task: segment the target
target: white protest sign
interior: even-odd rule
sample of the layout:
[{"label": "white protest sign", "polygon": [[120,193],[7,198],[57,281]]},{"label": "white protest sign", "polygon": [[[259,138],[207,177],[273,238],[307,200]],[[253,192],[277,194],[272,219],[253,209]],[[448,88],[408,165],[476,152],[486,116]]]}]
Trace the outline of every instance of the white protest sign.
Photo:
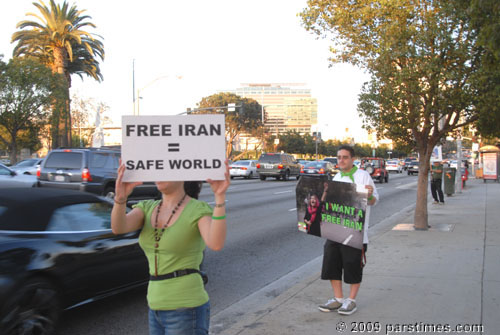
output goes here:
[{"label": "white protest sign", "polygon": [[436,161],[440,162],[443,160],[442,157],[442,146],[435,146],[431,155],[430,161],[432,162]]},{"label": "white protest sign", "polygon": [[222,114],[206,114],[202,115],[166,116],[122,116],[122,161],[126,168],[123,181],[141,181],[145,182],[158,181],[182,181],[186,180],[197,181],[209,179],[218,180],[224,179],[225,167],[225,120]]}]

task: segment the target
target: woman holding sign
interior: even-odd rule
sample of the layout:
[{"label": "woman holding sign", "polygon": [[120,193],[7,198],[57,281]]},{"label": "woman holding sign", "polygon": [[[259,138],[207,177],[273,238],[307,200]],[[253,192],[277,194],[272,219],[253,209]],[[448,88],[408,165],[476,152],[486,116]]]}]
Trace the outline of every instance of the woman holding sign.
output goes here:
[{"label": "woman holding sign", "polygon": [[325,201],[327,193],[328,187],[328,183],[324,182],[324,188],[323,193],[320,201],[319,197],[315,194],[310,195],[304,219],[304,221],[307,225],[307,233],[316,236],[321,237],[321,226],[320,228],[322,209],[323,211],[323,205]]},{"label": "woman holding sign", "polygon": [[228,160],[226,160],[225,180],[207,180],[215,196],[215,205],[213,210],[207,203],[197,200],[201,187],[201,182],[188,182],[178,181],[156,182],[156,186],[162,194],[162,200],[147,200],[139,202],[132,211],[126,214],[126,203],[128,197],[140,182],[124,182],[125,165],[120,164],[115,190],[115,199],[111,219],[112,233],[121,234],[141,229],[139,244],[146,256],[149,264],[150,278],[147,296],[149,308],[149,331],[151,335],[162,334],[208,334],[210,311],[209,300],[199,268],[203,258],[203,252],[206,246],[213,250],[221,250],[224,246],[226,231],[225,195],[230,183]]}]

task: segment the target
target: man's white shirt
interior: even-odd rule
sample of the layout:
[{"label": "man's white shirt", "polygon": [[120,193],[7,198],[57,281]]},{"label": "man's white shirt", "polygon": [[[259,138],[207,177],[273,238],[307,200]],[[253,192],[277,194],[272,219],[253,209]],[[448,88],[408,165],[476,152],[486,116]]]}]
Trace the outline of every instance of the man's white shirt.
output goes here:
[{"label": "man's white shirt", "polygon": [[[373,186],[373,196],[375,200],[374,206],[378,202],[379,196],[375,185],[369,173],[364,170],[358,168],[356,172],[352,175],[354,179],[355,184],[360,186],[369,185]],[[366,212],[364,224],[364,232],[363,243],[368,244],[368,231],[370,216],[370,210],[371,206],[367,205]],[[349,176],[342,177],[340,172],[334,176],[333,181],[351,183],[353,182]]]}]

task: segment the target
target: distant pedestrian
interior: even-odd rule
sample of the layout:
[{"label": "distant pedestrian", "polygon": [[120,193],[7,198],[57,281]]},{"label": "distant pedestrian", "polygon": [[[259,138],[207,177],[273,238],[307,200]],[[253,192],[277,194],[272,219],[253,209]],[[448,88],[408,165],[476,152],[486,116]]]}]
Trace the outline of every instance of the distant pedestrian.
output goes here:
[{"label": "distant pedestrian", "polygon": [[[348,146],[341,146],[337,153],[339,169],[342,171],[335,175],[333,181],[352,183],[359,185],[363,185],[368,191],[368,205],[365,216],[364,226],[363,249],[354,248],[331,240],[327,240],[324,246],[323,262],[321,275],[321,279],[330,281],[334,294],[334,298],[328,300],[326,304],[318,306],[322,312],[329,312],[336,311],[340,314],[349,315],[357,311],[356,298],[362,279],[363,263],[367,249],[368,239],[368,231],[370,212],[370,207],[376,203],[379,197],[373,181],[371,177],[366,171],[358,169],[354,164],[354,151],[352,147]],[[342,287],[342,276],[345,283],[350,284],[350,293],[348,298],[344,299]]]},{"label": "distant pedestrian", "polygon": [[443,167],[442,163],[439,161],[434,161],[432,166],[431,167],[431,190],[432,196],[434,200],[434,204],[440,204],[444,205],[444,197],[442,189],[442,185]]}]

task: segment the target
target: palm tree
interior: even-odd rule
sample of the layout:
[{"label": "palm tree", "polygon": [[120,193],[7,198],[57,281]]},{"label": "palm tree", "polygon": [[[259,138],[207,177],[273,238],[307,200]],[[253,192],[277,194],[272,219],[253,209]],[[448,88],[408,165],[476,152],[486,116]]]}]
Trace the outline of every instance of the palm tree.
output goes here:
[{"label": "palm tree", "polygon": [[59,105],[61,110],[54,106],[53,120],[52,147],[65,146],[71,145],[71,121],[69,101],[69,90],[71,86],[71,74],[76,74],[82,77],[83,73],[100,82],[103,78],[100,70],[98,58],[104,60],[104,53],[103,42],[93,37],[102,38],[98,35],[88,33],[84,29],[89,27],[96,28],[94,24],[88,21],[92,17],[82,14],[85,10],[78,10],[75,5],[69,6],[65,0],[62,5],[56,5],[54,0],[50,0],[50,9],[42,0],[32,4],[38,8],[40,15],[29,13],[25,14],[36,18],[41,22],[31,21],[22,21],[17,24],[18,31],[12,35],[12,42],[18,42],[13,52],[14,57],[24,56],[37,58],[54,72],[63,75],[66,81],[67,87],[66,101]]}]

